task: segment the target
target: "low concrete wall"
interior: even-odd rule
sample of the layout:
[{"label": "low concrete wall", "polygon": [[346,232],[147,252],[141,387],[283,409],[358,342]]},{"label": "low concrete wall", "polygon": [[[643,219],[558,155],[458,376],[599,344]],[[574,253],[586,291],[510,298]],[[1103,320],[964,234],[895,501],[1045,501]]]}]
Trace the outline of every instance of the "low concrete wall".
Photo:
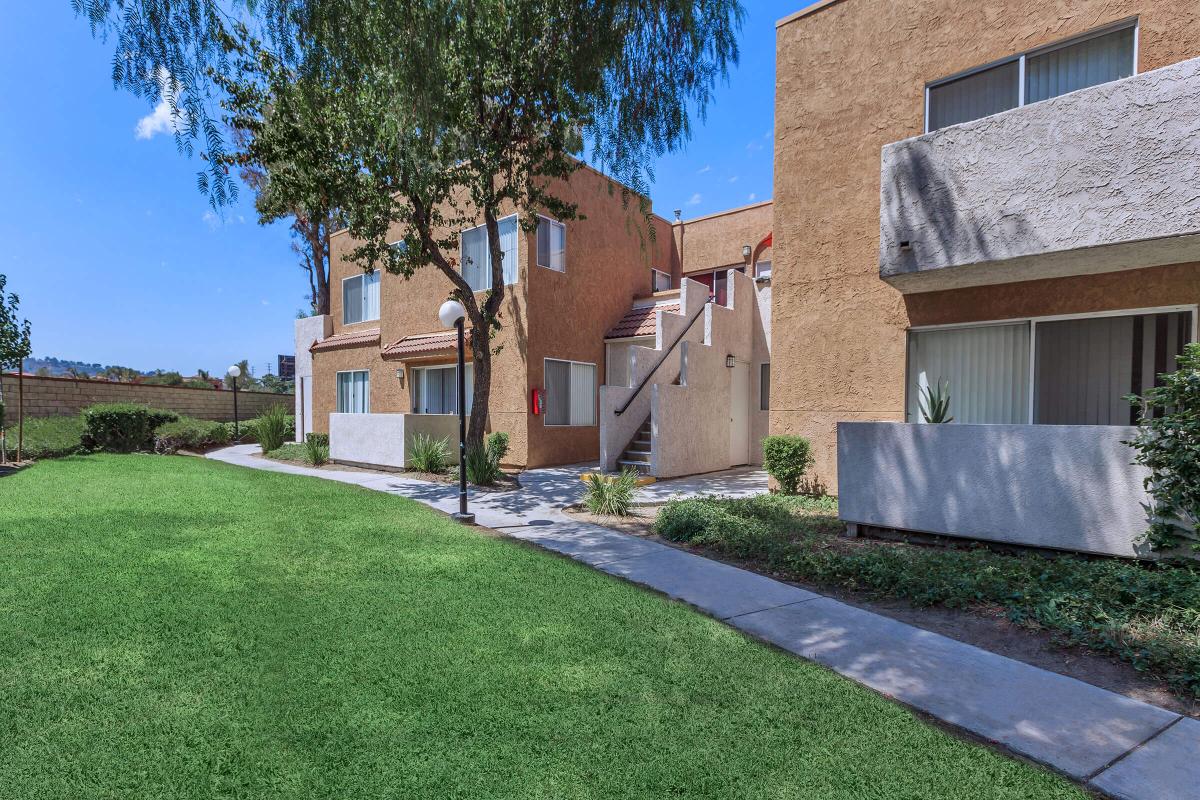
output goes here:
[{"label": "low concrete wall", "polygon": [[409,466],[405,448],[411,437],[418,434],[450,438],[450,463],[458,463],[457,431],[458,417],[451,415],[393,414],[347,414],[335,413],[329,415],[330,445],[330,458],[337,462],[401,469]]},{"label": "low concrete wall", "polygon": [[847,522],[1039,547],[1120,556],[1146,556],[1149,552],[1133,543],[1148,527],[1142,504],[1149,500],[1142,487],[1147,470],[1130,464],[1134,452],[1122,442],[1134,436],[1135,428],[1102,426],[912,424],[885,422],[840,422],[837,427],[839,501],[840,517]]},{"label": "low concrete wall", "polygon": [[[76,414],[92,404],[122,402],[139,403],[202,419],[225,421],[233,421],[233,392],[224,390],[198,389],[68,378],[25,376],[24,381],[24,408],[27,417],[50,417]],[[253,418],[275,404],[293,408],[295,395],[259,392],[238,391],[239,416],[242,420]],[[0,377],[0,394],[9,406],[11,418],[15,419],[18,394],[18,381],[15,375],[6,374]]]},{"label": "low concrete wall", "polygon": [[313,430],[313,366],[312,355],[309,349],[314,342],[327,338],[332,330],[332,318],[328,315],[317,315],[298,319],[294,322],[295,360],[295,394],[296,442],[303,442],[306,434]]}]

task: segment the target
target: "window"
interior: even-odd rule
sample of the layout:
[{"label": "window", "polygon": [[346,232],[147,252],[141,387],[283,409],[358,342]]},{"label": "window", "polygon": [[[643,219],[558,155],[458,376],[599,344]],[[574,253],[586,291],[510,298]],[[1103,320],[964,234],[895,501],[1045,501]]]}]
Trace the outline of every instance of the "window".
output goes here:
[{"label": "window", "polygon": [[1136,72],[1137,22],[1126,22],[1061,43],[1019,55],[1000,63],[973,70],[964,75],[936,82],[927,86],[926,105],[926,131],[973,120],[1084,88],[1131,76]]},{"label": "window", "polygon": [[596,383],[596,369],[594,364],[552,359],[544,359],[544,379],[546,395],[545,424],[549,426],[591,426],[595,424]]},{"label": "window", "polygon": [[337,413],[369,413],[369,371],[358,371],[338,372],[336,376],[336,405]]},{"label": "window", "polygon": [[1158,382],[1158,375],[1176,370],[1176,358],[1193,338],[1195,313],[1191,310],[1169,309],[1158,311],[1033,319],[991,324],[910,331],[909,337],[907,418],[911,422],[922,422],[919,406],[924,388],[948,383],[951,416],[959,423],[1004,424],[1128,425],[1136,422],[1138,409],[1123,399],[1126,395],[1141,394]]},{"label": "window", "polygon": [[[454,364],[445,366],[412,368],[411,376],[412,409],[415,414],[457,414],[457,368]],[[466,412],[470,412],[473,396],[473,374],[472,365],[468,363],[465,368]]]},{"label": "window", "polygon": [[378,270],[344,279],[342,284],[343,304],[343,324],[351,324],[380,319],[380,284],[381,274]]},{"label": "window", "polygon": [[670,274],[652,267],[652,292],[670,291],[672,282]]},{"label": "window", "polygon": [[772,272],[772,262],[769,260],[757,262],[755,267],[756,273],[756,277],[762,278],[771,276]]},{"label": "window", "polygon": [[[486,227],[479,226],[463,232],[461,236],[461,248],[462,274],[473,291],[485,291],[491,288],[491,266]],[[498,224],[504,279],[505,285],[516,284],[518,271],[517,256],[518,227],[517,219],[515,215],[499,220]]]},{"label": "window", "polygon": [[545,217],[539,217],[537,231],[537,265],[561,272],[565,272],[565,226],[561,223]]},{"label": "window", "polygon": [[770,363],[764,363],[760,365],[760,385],[759,389],[760,401],[760,411],[769,411],[770,393]]}]

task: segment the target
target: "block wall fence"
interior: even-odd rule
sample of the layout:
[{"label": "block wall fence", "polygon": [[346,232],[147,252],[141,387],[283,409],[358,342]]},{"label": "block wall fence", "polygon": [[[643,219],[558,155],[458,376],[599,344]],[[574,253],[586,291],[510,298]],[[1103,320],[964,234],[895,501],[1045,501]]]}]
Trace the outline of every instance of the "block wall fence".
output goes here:
[{"label": "block wall fence", "polygon": [[[139,403],[202,419],[229,421],[233,420],[233,391],[123,383],[83,379],[25,376],[24,381],[24,408],[27,417],[44,417],[75,414],[96,403],[128,402]],[[244,419],[252,418],[273,405],[284,405],[290,412],[294,405],[294,395],[259,392],[238,391],[239,418]],[[18,392],[17,375],[5,374],[0,377],[0,394],[8,406],[10,419],[15,421]]]}]

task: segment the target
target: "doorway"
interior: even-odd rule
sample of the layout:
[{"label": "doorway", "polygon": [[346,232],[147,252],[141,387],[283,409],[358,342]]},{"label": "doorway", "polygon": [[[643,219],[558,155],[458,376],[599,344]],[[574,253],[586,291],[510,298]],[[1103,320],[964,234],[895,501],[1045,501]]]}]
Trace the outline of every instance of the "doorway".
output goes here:
[{"label": "doorway", "polygon": [[736,360],[730,372],[731,384],[730,393],[730,466],[746,465],[749,461],[749,439],[750,371],[750,363]]}]

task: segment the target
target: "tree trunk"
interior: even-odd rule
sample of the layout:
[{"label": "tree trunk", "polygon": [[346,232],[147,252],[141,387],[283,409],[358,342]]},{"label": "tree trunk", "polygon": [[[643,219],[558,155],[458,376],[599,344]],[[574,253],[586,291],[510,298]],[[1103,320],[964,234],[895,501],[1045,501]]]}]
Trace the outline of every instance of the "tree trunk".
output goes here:
[{"label": "tree trunk", "polygon": [[467,436],[467,449],[483,445],[490,401],[491,375],[491,358],[490,341],[487,337],[488,330],[486,324],[481,324],[481,320],[472,319],[471,340],[471,348],[473,360],[473,396]]},{"label": "tree trunk", "polygon": [[328,257],[329,253],[329,242],[328,219],[324,222],[310,225],[308,237],[311,252],[312,276],[315,285],[314,310],[317,315],[326,315],[330,313]]}]

